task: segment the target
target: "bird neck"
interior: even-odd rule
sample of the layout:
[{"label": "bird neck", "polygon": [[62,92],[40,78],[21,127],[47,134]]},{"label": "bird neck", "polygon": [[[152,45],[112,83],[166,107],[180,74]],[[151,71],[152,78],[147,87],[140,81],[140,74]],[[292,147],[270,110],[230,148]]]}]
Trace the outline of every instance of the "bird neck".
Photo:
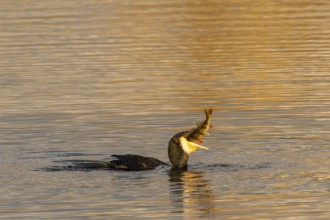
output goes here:
[{"label": "bird neck", "polygon": [[169,142],[168,147],[168,155],[169,159],[172,164],[174,168],[186,168],[189,159],[189,155],[183,150],[181,145],[179,139],[185,132],[181,132],[173,136]]}]

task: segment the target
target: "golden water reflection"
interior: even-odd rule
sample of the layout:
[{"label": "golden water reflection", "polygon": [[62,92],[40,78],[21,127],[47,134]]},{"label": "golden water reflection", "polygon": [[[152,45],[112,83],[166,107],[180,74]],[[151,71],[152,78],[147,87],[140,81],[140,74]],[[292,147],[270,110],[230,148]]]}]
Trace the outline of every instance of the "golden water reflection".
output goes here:
[{"label": "golden water reflection", "polygon": [[208,217],[213,215],[215,208],[213,193],[210,185],[208,180],[204,178],[203,172],[197,171],[186,170],[178,169],[171,169],[168,173],[169,177],[170,187],[170,200],[172,204],[173,208],[173,213],[184,213],[184,219],[189,219],[189,216],[198,214],[204,217]]},{"label": "golden water reflection", "polygon": [[[289,217],[299,219],[328,219],[329,146],[330,89],[330,21],[329,17],[330,5],[328,0],[314,0],[282,1],[274,0],[206,1],[106,0],[36,1],[2,0],[0,4],[0,137],[1,182],[0,215],[4,218],[24,217],[31,219],[54,216],[78,218],[82,216],[93,218],[112,217],[131,219],[138,214],[146,218],[176,219],[178,212],[198,220],[198,215],[232,219],[285,219]],[[170,173],[169,177],[163,173],[123,174],[125,180],[118,183],[115,173],[50,173],[35,172],[38,168],[54,165],[53,160],[79,159],[102,160],[114,153],[135,153],[167,160],[166,149],[169,138],[175,133],[193,127],[205,107],[214,107],[213,129],[206,144],[211,150],[194,154],[190,161],[193,165],[201,161],[208,164],[228,163],[233,164],[265,162],[271,164],[267,170],[228,172],[221,169],[216,172],[207,167],[202,172],[191,170],[180,173]],[[153,176],[152,181],[137,181],[133,176],[146,180],[143,174]],[[33,202],[35,209],[29,209]]]}]

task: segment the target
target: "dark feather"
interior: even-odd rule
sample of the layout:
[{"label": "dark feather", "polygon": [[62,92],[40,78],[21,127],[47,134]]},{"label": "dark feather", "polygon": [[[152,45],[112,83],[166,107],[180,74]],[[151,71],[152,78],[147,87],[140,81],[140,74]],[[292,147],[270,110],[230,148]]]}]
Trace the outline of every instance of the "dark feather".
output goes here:
[{"label": "dark feather", "polygon": [[109,167],[115,169],[131,171],[148,170],[153,169],[159,166],[163,165],[168,166],[168,164],[157,159],[149,157],[146,157],[138,155],[127,154],[125,155],[111,155],[116,158],[118,159],[109,162]]}]

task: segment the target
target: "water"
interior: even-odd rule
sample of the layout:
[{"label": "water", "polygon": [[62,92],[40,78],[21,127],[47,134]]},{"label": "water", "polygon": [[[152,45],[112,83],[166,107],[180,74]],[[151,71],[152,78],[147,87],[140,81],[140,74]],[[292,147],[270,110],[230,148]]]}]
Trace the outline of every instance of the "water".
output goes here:
[{"label": "water", "polygon": [[[0,164],[0,219],[328,219],[330,215],[329,110],[330,31],[329,0],[287,2],[283,1],[129,1],[22,1],[2,0],[0,10]],[[189,170],[183,173],[173,172],[166,167],[144,172],[84,171],[45,172],[44,167],[68,165],[70,160],[108,160],[111,154],[132,153],[155,157],[167,162],[167,141],[176,133],[194,126],[196,120],[203,118],[203,107],[212,107],[215,111],[213,119],[214,128],[204,144],[211,150],[197,152],[191,156]]]}]

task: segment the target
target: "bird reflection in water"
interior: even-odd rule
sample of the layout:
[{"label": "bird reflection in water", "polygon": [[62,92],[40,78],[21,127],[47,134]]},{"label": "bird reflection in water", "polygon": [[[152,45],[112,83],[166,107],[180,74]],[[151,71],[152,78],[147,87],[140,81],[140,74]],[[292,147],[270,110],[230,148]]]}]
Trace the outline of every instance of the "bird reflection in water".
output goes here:
[{"label": "bird reflection in water", "polygon": [[184,213],[186,217],[191,215],[206,216],[212,216],[215,210],[214,203],[214,199],[212,189],[210,188],[208,180],[204,179],[203,172],[184,169],[173,169],[168,172],[170,185],[170,199],[173,206],[172,213]]}]

